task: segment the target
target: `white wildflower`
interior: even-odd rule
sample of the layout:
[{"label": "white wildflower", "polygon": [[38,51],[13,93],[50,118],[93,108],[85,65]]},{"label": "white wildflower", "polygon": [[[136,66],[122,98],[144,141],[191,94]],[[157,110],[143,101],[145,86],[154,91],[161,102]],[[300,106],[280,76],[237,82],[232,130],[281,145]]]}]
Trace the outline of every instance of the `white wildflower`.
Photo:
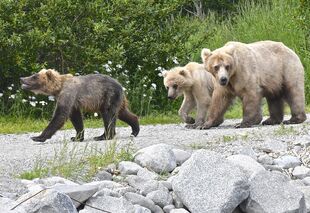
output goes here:
[{"label": "white wildflower", "polygon": [[117,64],[116,67],[117,68],[121,69],[122,67],[122,65],[121,64]]},{"label": "white wildflower", "polygon": [[108,64],[111,65],[112,63],[112,61],[108,61]]},{"label": "white wildflower", "polygon": [[32,101],[29,102],[31,106],[36,107],[36,102]]},{"label": "white wildflower", "polygon": [[143,94],[143,97],[146,97],[146,94]]},{"label": "white wildflower", "polygon": [[140,70],[142,69],[142,66],[141,65],[137,65],[137,69]]},{"label": "white wildflower", "polygon": [[159,78],[160,77],[164,76],[163,75],[162,72],[158,73]]},{"label": "white wildflower", "polygon": [[124,87],[122,87],[124,92],[125,91],[128,90]]},{"label": "white wildflower", "polygon": [[0,97],[4,96],[3,95],[3,93],[0,93]]},{"label": "white wildflower", "polygon": [[16,95],[14,94],[12,94],[12,96],[11,94],[9,98],[11,99],[15,99]]},{"label": "white wildflower", "polygon": [[22,103],[26,103],[28,101],[26,99],[22,99]]},{"label": "white wildflower", "polygon": [[155,83],[152,83],[151,85],[154,90],[156,90],[157,86]]},{"label": "white wildflower", "polygon": [[124,70],[124,71],[126,74],[130,71],[127,70]]},{"label": "white wildflower", "polygon": [[177,61],[177,57],[175,57],[172,59],[174,64],[179,64],[178,59]]},{"label": "white wildflower", "polygon": [[147,87],[147,85],[145,84],[143,84],[143,87]]},{"label": "white wildflower", "polygon": [[94,117],[98,117],[98,113],[94,113]]},{"label": "white wildflower", "polygon": [[9,88],[8,86],[8,90],[10,90],[14,89],[10,86]]},{"label": "white wildflower", "polygon": [[14,87],[14,84],[11,84],[11,87]]},{"label": "white wildflower", "polygon": [[55,100],[54,96],[48,96],[48,100],[51,101],[55,101]]},{"label": "white wildflower", "polygon": [[43,106],[47,105],[48,104],[44,101],[40,101],[39,103]]}]

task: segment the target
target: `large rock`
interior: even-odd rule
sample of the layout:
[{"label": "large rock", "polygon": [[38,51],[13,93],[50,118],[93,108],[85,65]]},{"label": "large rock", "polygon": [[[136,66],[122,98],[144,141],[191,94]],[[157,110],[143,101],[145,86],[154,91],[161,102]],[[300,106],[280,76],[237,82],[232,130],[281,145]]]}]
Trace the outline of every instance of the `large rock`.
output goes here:
[{"label": "large rock", "polygon": [[250,176],[256,173],[257,172],[266,170],[265,169],[265,168],[255,160],[249,156],[243,155],[237,154],[239,155],[233,155],[226,158],[234,164],[238,165],[244,169],[247,173]]},{"label": "large rock", "polygon": [[310,212],[310,186],[299,186],[297,187],[304,195],[307,209],[307,212]]},{"label": "large rock", "polygon": [[68,195],[72,200],[75,206],[76,207],[80,206],[80,203],[82,203],[87,200],[91,197],[97,192],[98,188],[97,186],[87,185],[57,185],[53,187],[51,187],[55,190],[64,194]]},{"label": "large rock", "polygon": [[127,193],[125,193],[124,197],[133,204],[139,205],[151,210],[153,212],[157,212],[157,209],[154,202],[150,199],[138,194],[129,192]]},{"label": "large rock", "polygon": [[133,162],[127,161],[123,161],[119,163],[118,168],[119,169],[121,174],[124,175],[136,175],[139,170],[143,168],[137,164]]},{"label": "large rock", "polygon": [[146,197],[150,199],[156,204],[163,208],[163,207],[167,205],[171,205],[173,202],[173,201],[172,197],[167,189],[165,190],[158,190],[148,193]]},{"label": "large rock", "polygon": [[289,155],[285,155],[285,156],[280,157],[274,160],[274,164],[279,166],[284,169],[292,168],[296,168],[294,167],[301,165],[301,162],[298,157],[293,156]]},{"label": "large rock", "polygon": [[[6,198],[0,197],[0,212],[7,213],[27,213],[23,207],[19,206],[17,206],[19,203],[15,201],[8,198]],[[11,210],[13,207],[14,209],[15,210]],[[17,208],[14,208],[15,206]]]},{"label": "large rock", "polygon": [[[135,208],[133,204],[132,204],[127,200],[123,197],[116,197],[110,196],[105,193],[98,193],[88,200],[86,204],[94,207],[98,208],[107,212],[128,213],[133,213],[135,212]],[[97,213],[102,212],[104,211],[99,211],[95,209],[88,206],[84,206],[86,207],[81,211],[78,212],[81,213]]]},{"label": "large rock", "polygon": [[185,206],[193,213],[203,213],[208,212],[212,209],[213,212],[217,212],[230,213],[243,201],[248,197],[249,193],[248,175],[238,166],[232,163],[220,155],[210,151],[204,150],[200,150],[191,155],[193,156],[182,165],[178,174],[172,181],[172,186],[175,193],[182,201]]},{"label": "large rock", "polygon": [[76,183],[64,178],[56,176],[52,176],[54,177],[50,177],[42,179],[37,178],[32,181],[33,182],[36,184],[41,184],[47,187],[49,187],[53,186],[57,184],[76,185],[80,185]]},{"label": "large rock", "polygon": [[177,165],[182,165],[185,161],[189,159],[191,155],[192,154],[188,152],[180,149],[172,149],[173,154],[174,153],[176,160]]},{"label": "large rock", "polygon": [[293,175],[294,176],[300,179],[303,179],[309,176],[310,176],[310,169],[308,167],[302,166],[299,166],[295,167],[292,173]]},{"label": "large rock", "polygon": [[144,148],[140,150],[135,154],[135,158],[134,161],[143,167],[145,167],[148,169],[158,173],[171,172],[176,166],[176,159],[171,146],[164,144],[158,144]]},{"label": "large rock", "polygon": [[141,168],[137,173],[137,177],[138,176],[144,179],[150,179],[155,180],[159,179],[159,175],[157,173],[150,171],[149,170],[145,168]]},{"label": "large rock", "polygon": [[[42,192],[33,197],[22,204],[21,205],[26,211],[28,213],[57,213],[61,212],[72,213],[77,213],[77,211],[70,197],[57,191],[49,189],[49,190],[42,191]],[[17,200],[17,202],[21,202],[33,195],[35,193],[31,192],[24,195]]]},{"label": "large rock", "polygon": [[250,195],[246,202],[241,205],[243,211],[250,213],[264,212],[265,213],[280,213],[299,212],[301,213],[306,211],[305,201],[303,193],[294,186],[289,183],[289,178],[278,172],[261,171],[253,176],[250,180]]},{"label": "large rock", "polygon": [[143,178],[137,176],[131,175],[126,178],[126,182],[131,186],[141,192],[141,194],[146,195],[151,192],[165,188],[166,188],[163,184],[158,181],[154,180],[143,179]]}]

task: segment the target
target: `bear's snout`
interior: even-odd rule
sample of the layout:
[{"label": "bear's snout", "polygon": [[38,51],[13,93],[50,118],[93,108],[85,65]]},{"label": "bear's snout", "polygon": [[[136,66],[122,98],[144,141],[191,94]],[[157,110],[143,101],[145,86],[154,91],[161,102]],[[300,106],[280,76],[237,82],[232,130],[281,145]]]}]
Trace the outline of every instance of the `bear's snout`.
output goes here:
[{"label": "bear's snout", "polygon": [[227,84],[228,80],[226,77],[221,77],[220,79],[220,83],[223,87],[224,86]]},{"label": "bear's snout", "polygon": [[173,96],[168,96],[169,101],[170,100],[173,100],[177,97]]}]

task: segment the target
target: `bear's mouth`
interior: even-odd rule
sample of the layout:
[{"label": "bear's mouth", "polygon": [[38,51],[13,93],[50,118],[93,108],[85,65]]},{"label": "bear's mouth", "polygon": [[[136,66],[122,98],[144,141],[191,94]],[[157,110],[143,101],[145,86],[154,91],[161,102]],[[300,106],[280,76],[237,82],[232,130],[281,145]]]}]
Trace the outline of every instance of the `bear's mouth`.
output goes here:
[{"label": "bear's mouth", "polygon": [[25,90],[29,90],[32,88],[32,84],[31,86],[28,82],[25,82],[27,81],[23,78],[20,79],[21,87],[21,88]]}]

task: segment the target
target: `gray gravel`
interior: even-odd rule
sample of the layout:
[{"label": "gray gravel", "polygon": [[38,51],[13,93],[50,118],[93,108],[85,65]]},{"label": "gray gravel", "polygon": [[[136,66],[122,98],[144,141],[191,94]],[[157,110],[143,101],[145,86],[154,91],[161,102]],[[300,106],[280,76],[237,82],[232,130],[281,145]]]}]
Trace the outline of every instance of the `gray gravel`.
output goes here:
[{"label": "gray gravel", "polygon": [[[305,143],[305,135],[310,135],[310,122],[309,118],[304,124],[283,126],[279,125],[273,126],[264,126],[260,125],[250,128],[240,129],[236,129],[232,126],[241,120],[226,120],[220,127],[207,130],[190,130],[185,128],[184,124],[152,125],[142,126],[140,134],[135,138],[129,137],[131,131],[129,127],[121,127],[116,130],[118,134],[116,140],[119,146],[123,146],[131,142],[137,150],[154,144],[161,143],[170,144],[185,150],[193,150],[203,148],[213,150],[228,155],[246,152],[251,148],[257,153],[264,151],[268,153],[268,147],[265,149],[266,141],[276,145],[279,144],[285,144],[289,150],[299,143]],[[44,160],[53,158],[54,155],[66,145],[70,151],[74,146],[82,151],[87,147],[87,150],[103,150],[111,141],[105,141],[97,142],[92,140],[91,138],[102,134],[103,129],[86,129],[85,138],[85,142],[71,142],[70,138],[75,134],[73,130],[58,131],[56,135],[50,140],[44,143],[33,142],[30,137],[40,133],[14,134],[0,135],[0,144],[2,145],[0,151],[0,177],[15,176],[21,172],[29,170],[34,167],[36,163]],[[277,147],[271,147],[276,150]]]}]

